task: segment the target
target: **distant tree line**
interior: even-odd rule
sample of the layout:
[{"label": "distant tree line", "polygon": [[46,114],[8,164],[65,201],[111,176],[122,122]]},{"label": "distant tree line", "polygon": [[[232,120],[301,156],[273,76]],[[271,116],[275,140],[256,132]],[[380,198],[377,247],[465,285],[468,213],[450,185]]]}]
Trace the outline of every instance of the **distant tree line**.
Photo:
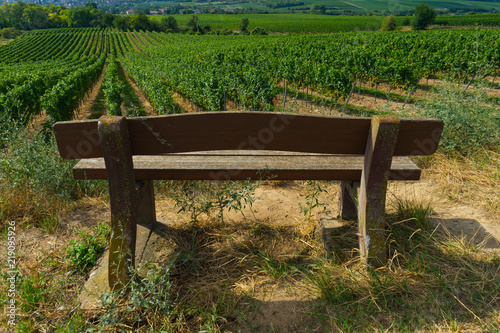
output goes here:
[{"label": "distant tree line", "polygon": [[133,30],[178,31],[179,27],[174,17],[170,16],[162,18],[160,21],[152,20],[142,12],[132,15],[116,15],[109,13],[97,8],[96,2],[91,2],[82,7],[74,7],[69,9],[63,6],[45,5],[44,6],[32,3],[26,3],[18,1],[14,3],[3,3],[0,6],[0,30],[12,28],[18,30],[27,30],[53,28],[74,27],[114,27],[123,30]]},{"label": "distant tree line", "polygon": [[[131,15],[118,15],[107,13],[97,8],[96,2],[91,2],[82,7],[75,7],[68,9],[62,6],[48,5],[40,5],[31,3],[17,2],[12,4],[8,3],[0,4],[0,36],[7,38],[14,38],[19,34],[15,31],[25,30],[72,27],[113,27],[122,30],[138,30],[168,32],[177,32],[197,34],[234,34],[233,30],[212,30],[209,24],[203,26],[199,24],[197,15],[193,15],[190,21],[184,26],[180,26],[175,18],[170,15],[165,15],[159,20],[152,19],[142,12]],[[240,34],[268,34],[263,28],[258,27],[251,31],[247,31],[248,19],[243,19],[240,28]]]}]

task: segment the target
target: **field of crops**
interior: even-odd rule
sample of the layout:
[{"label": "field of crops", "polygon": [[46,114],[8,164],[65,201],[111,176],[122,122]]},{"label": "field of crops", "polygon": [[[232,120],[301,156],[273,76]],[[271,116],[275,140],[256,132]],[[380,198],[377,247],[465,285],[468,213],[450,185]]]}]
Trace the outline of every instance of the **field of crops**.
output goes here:
[{"label": "field of crops", "polygon": [[[306,32],[315,33],[343,32],[352,31],[380,30],[383,16],[353,16],[333,15],[295,14],[287,14],[283,13],[278,15],[274,14],[197,14],[199,26],[209,25],[214,29],[220,29],[239,30],[240,21],[244,18],[248,18],[250,23],[247,29],[252,30],[258,26],[270,32],[287,33],[302,33]],[[436,24],[447,26],[475,26],[496,27],[500,25],[500,14],[477,14],[475,15],[441,15],[437,17]],[[192,15],[173,15],[179,23],[184,25],[191,19]],[[396,21],[398,26],[408,25],[412,17],[397,16]],[[152,19],[161,20],[163,16],[151,16]]]},{"label": "field of crops", "polygon": [[[262,10],[276,13],[281,12],[309,10],[313,4],[320,5],[324,5],[327,12],[340,13],[345,11],[357,13],[372,12],[376,11],[381,12],[402,12],[414,10],[415,6],[421,4],[425,3],[439,11],[458,10],[465,12],[476,10],[500,10],[500,6],[498,2],[494,1],[466,1],[462,0],[456,1],[428,0],[422,0],[414,1],[410,0],[396,1],[392,1],[378,0],[374,1],[358,0],[345,1],[337,0],[309,0],[291,1],[251,0],[249,1],[233,1],[229,3],[223,2],[198,1],[193,5],[201,9],[205,7],[212,8],[215,6],[226,9],[236,9],[240,8],[256,10]],[[167,5],[175,5],[187,2],[177,1],[169,1]]]},{"label": "field of crops", "polygon": [[[216,29],[221,29],[238,30],[240,23],[243,18],[248,18],[250,23],[247,29],[252,30],[257,27],[261,27],[267,31],[274,32],[286,33],[290,32],[294,33],[313,32],[342,32],[358,30],[377,30],[381,27],[382,17],[372,16],[339,16],[323,15],[301,14],[237,14],[232,15],[222,14],[201,14],[196,16],[198,16],[200,25],[203,26],[207,24]],[[175,15],[176,20],[181,24],[185,24],[191,19],[191,15]],[[152,16],[153,19],[161,20],[161,16]]]},{"label": "field of crops", "polygon": [[[336,99],[348,96],[353,83],[361,80],[376,85],[383,82],[388,83],[394,88],[410,89],[421,79],[431,76],[448,76],[459,81],[466,81],[473,76],[478,78],[496,74],[500,65],[500,53],[498,45],[498,33],[494,31],[430,31],[426,32],[388,33],[359,33],[312,35],[266,36],[194,36],[168,35],[166,39],[156,38],[153,45],[144,42],[141,53],[128,53],[126,62],[130,76],[143,78],[153,84],[160,82],[171,90],[182,94],[205,110],[222,110],[224,93],[231,99],[249,108],[256,109],[273,109],[272,102],[283,79],[297,87],[306,87]],[[143,89],[150,91],[146,82]]]},{"label": "field of crops", "polygon": [[100,29],[61,29],[34,32],[0,48],[0,69],[2,76],[0,83],[0,107],[3,113],[17,119],[26,119],[44,109],[53,120],[69,119],[81,99],[100,74],[107,56],[115,55],[148,98],[159,114],[177,112],[178,108],[172,98],[172,92],[179,93],[204,110],[223,110],[225,98],[251,109],[273,109],[273,100],[279,92],[280,83],[284,80],[298,88],[307,88],[334,99],[344,99],[349,93],[353,84],[358,81],[371,82],[373,86],[386,82],[394,88],[411,89],[420,79],[432,76],[445,76],[464,83],[471,79],[497,75],[500,67],[500,44],[497,31],[471,31],[467,30],[408,32],[364,32],[340,34],[252,36],[207,36],[171,35],[148,32],[132,32],[126,33]]}]

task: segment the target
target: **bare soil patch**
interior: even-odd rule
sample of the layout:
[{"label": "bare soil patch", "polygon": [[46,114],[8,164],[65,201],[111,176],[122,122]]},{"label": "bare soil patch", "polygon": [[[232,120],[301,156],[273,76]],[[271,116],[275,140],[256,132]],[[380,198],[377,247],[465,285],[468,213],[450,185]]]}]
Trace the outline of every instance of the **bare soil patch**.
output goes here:
[{"label": "bare soil patch", "polygon": [[140,102],[144,109],[147,115],[150,116],[156,115],[156,113],[153,108],[146,96],[133,80],[129,77],[128,73],[125,70],[122,63],[120,61],[120,65],[127,81],[133,89]]},{"label": "bare soil patch", "polygon": [[88,119],[92,113],[92,107],[97,98],[102,85],[106,69],[106,66],[104,66],[103,71],[94,85],[87,93],[83,100],[81,102],[78,108],[75,112],[73,118],[75,120],[81,120]]},{"label": "bare soil patch", "polygon": [[200,112],[201,108],[179,93],[174,92],[173,91],[172,96],[175,102],[180,106],[181,110],[185,112],[190,113]]},{"label": "bare soil patch", "polygon": [[137,45],[135,41],[135,38],[132,37],[130,33],[127,33],[126,35],[129,40],[132,44],[135,49],[141,53],[144,54],[144,53]]}]

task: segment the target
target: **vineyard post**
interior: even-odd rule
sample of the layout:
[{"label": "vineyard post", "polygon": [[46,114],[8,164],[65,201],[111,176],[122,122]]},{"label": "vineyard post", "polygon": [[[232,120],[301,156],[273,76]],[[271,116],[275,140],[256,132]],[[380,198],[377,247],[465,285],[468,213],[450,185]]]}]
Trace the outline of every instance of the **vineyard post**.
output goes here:
[{"label": "vineyard post", "polygon": [[307,84],[306,91],[306,107],[307,109],[308,101],[308,96],[309,84]]},{"label": "vineyard post", "polygon": [[402,107],[403,108],[404,108],[410,98],[415,90],[420,80],[419,78],[416,83],[411,90],[404,103]]},{"label": "vineyard post", "polygon": [[494,72],[494,76],[492,81],[492,85],[493,85],[496,79],[498,71],[500,70],[500,68],[497,68],[496,72],[495,70]]},{"label": "vineyard post", "polygon": [[466,87],[463,92],[464,94],[468,88],[471,84],[475,78],[477,74],[477,71],[472,77],[468,83]]},{"label": "vineyard post", "polygon": [[223,93],[224,99],[224,109],[222,110],[226,111],[226,92],[224,89]]},{"label": "vineyard post", "polygon": [[342,109],[341,115],[343,115],[344,112],[348,104],[352,94],[355,88],[355,84],[357,83],[353,82],[353,84],[351,90],[347,99]]},{"label": "vineyard post", "polygon": [[284,91],[283,106],[283,111],[285,110],[286,100],[287,89],[286,88],[286,79],[284,79]]},{"label": "vineyard post", "polygon": [[358,101],[360,97],[360,91],[362,83],[360,78],[358,89],[357,97]]}]

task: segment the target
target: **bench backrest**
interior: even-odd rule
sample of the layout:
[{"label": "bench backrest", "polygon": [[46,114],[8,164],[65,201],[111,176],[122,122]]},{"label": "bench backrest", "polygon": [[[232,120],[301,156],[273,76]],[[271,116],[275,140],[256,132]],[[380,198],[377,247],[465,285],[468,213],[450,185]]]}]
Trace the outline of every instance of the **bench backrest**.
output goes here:
[{"label": "bench backrest", "polygon": [[[263,112],[212,112],[208,113],[181,114],[153,117],[127,118],[132,155],[153,155],[184,152],[216,150],[269,150],[310,153],[345,154],[365,154],[371,123],[371,117],[342,117]],[[61,156],[67,159],[98,158],[103,156],[98,131],[98,120],[59,122],[53,126]],[[402,118],[400,122],[399,132],[394,156],[420,155],[430,155],[437,149],[444,123],[438,119],[408,119]]]}]

